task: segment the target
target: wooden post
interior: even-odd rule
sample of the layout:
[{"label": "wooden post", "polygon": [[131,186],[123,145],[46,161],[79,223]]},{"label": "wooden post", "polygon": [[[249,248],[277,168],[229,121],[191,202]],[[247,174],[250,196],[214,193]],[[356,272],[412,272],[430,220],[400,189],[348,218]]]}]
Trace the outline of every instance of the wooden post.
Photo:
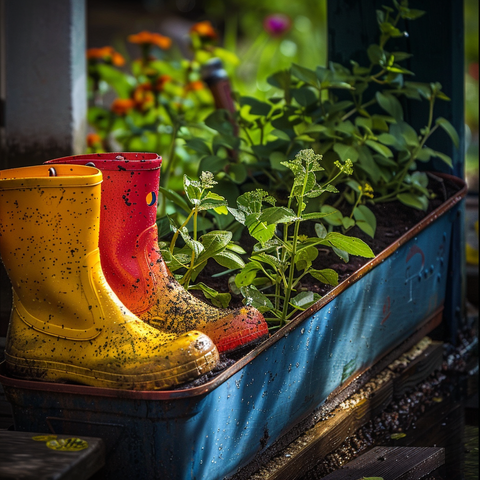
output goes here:
[{"label": "wooden post", "polygon": [[0,0],[3,15],[0,29],[2,50],[1,57],[2,74],[0,91],[2,95],[3,115],[3,143],[1,153],[1,169],[42,163],[51,158],[83,152],[85,144],[87,103],[86,99],[85,26],[85,0]]},{"label": "wooden post", "polygon": [[[84,152],[85,148],[87,117],[85,48],[86,44],[86,13],[85,0],[0,0],[0,169],[40,164],[49,159]],[[0,336],[5,336],[11,302],[10,284],[2,265],[0,267]]]}]

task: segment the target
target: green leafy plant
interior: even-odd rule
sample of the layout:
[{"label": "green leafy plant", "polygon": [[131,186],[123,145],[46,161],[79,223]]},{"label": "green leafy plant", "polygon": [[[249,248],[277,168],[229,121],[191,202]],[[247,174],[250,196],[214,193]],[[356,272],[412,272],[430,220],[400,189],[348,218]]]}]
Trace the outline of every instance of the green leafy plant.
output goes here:
[{"label": "green leafy plant", "polygon": [[[425,211],[433,194],[429,188],[427,174],[417,169],[421,163],[437,158],[451,166],[451,160],[447,155],[429,148],[426,143],[437,130],[444,130],[458,147],[459,141],[456,131],[446,118],[434,118],[434,107],[437,100],[449,101],[438,83],[425,83],[406,81],[413,73],[401,65],[411,55],[407,53],[387,48],[390,42],[405,35],[398,26],[401,19],[416,20],[426,12],[409,8],[407,1],[393,1],[394,8],[384,7],[376,13],[379,27],[379,42],[369,46],[366,52],[369,64],[363,67],[353,60],[348,67],[331,61],[327,67],[319,66],[314,70],[294,64],[287,70],[280,71],[268,77],[268,82],[277,89],[277,94],[263,102],[254,97],[236,96],[237,110],[232,117],[227,111],[212,113],[204,122],[216,133],[210,141],[204,139],[187,145],[201,156],[200,165],[207,162],[219,183],[219,189],[239,194],[246,190],[264,188],[280,202],[284,191],[288,191],[293,180],[292,174],[284,164],[287,158],[303,149],[310,148],[323,156],[323,170],[319,175],[323,182],[330,181],[339,188],[341,194],[332,206],[328,195],[323,196],[315,208],[320,209],[323,203],[343,212],[330,216],[331,225],[347,230],[356,225],[370,235],[375,234],[375,221],[368,205],[397,200],[410,207]],[[425,126],[418,132],[405,121],[401,99],[427,100]],[[335,162],[352,161],[356,168],[352,176],[342,175],[336,176]],[[221,147],[226,145],[237,150],[237,156],[229,158]],[[234,140],[232,123],[239,126],[239,138]]]},{"label": "green leafy plant", "polygon": [[[148,151],[161,153],[163,158],[161,185],[178,191],[182,189],[182,173],[195,174],[197,162],[184,148],[184,138],[202,131],[198,123],[210,112],[214,110],[214,101],[210,91],[202,80],[202,66],[213,57],[220,57],[231,66],[239,62],[235,55],[216,45],[218,35],[209,22],[199,22],[190,29],[191,56],[184,56],[168,36],[145,31],[129,36],[128,41],[136,46],[139,52],[139,57],[129,61],[122,55],[111,47],[96,48],[87,50],[89,99],[88,122],[92,131],[87,138],[89,152],[116,151]],[[160,201],[160,213],[165,216],[166,204]]]},{"label": "green leafy plant", "polygon": [[[209,211],[214,211],[221,216],[227,214],[227,203],[223,197],[211,191],[216,182],[210,172],[203,172],[198,180],[193,180],[184,174],[184,187],[186,199],[171,191],[161,188],[162,192],[180,208],[185,212],[185,216],[169,216],[171,228],[174,233],[170,242],[160,242],[160,246],[163,257],[172,272],[178,272],[176,276],[180,284],[190,290],[201,290],[207,299],[217,306],[227,308],[231,298],[230,293],[220,293],[201,282],[197,284],[192,284],[205,266],[208,260],[212,259],[225,268],[232,270],[242,269],[245,265],[240,255],[247,253],[232,241],[232,232],[224,230],[211,230],[199,237],[199,224],[201,219],[206,220],[201,215]],[[180,237],[183,241],[183,246],[176,246]],[[207,223],[202,228],[211,225]]]},{"label": "green leafy plant", "polygon": [[[358,238],[350,237],[337,232],[328,232],[321,221],[331,213],[317,211],[307,212],[307,204],[310,199],[317,198],[325,193],[338,193],[333,184],[335,177],[324,183],[317,182],[317,173],[324,170],[320,163],[322,158],[310,149],[299,152],[293,161],[282,162],[294,175],[294,180],[286,206],[276,206],[276,200],[265,191],[260,189],[244,193],[237,200],[237,209],[228,208],[236,219],[248,228],[249,234],[258,241],[248,263],[235,277],[235,285],[245,297],[246,302],[271,315],[268,320],[274,323],[272,328],[282,327],[294,314],[306,309],[321,298],[319,294],[309,291],[305,291],[300,288],[302,278],[308,275],[323,283],[334,286],[338,284],[338,274],[332,269],[315,269],[313,263],[319,254],[319,247],[330,247],[343,259],[349,254],[372,258],[374,255],[369,246]],[[300,226],[304,221],[315,221],[316,238],[301,233]],[[352,174],[352,163],[348,161],[344,164],[336,162],[337,176],[343,174],[348,175]]]}]

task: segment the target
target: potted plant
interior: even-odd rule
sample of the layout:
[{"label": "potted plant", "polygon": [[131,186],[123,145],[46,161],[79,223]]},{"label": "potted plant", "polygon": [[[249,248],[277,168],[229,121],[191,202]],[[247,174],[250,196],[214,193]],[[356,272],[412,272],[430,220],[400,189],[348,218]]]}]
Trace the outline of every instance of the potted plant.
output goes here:
[{"label": "potted plant", "polygon": [[[210,190],[228,200],[230,217],[217,211],[206,220],[228,230],[235,218],[256,240],[246,266],[235,274],[234,286],[272,319],[272,336],[240,359],[224,359],[228,367],[184,388],[162,391],[132,391],[26,381],[0,376],[6,392],[12,403],[17,428],[28,431],[49,431],[103,437],[107,445],[107,478],[125,474],[147,478],[228,478],[285,437],[291,429],[320,409],[328,397],[343,391],[359,375],[401,344],[407,347],[440,323],[446,292],[450,246],[456,209],[466,192],[463,182],[450,176],[428,175],[414,167],[432,154],[449,163],[444,154],[430,150],[424,145],[434,130],[442,128],[457,142],[456,134],[447,121],[428,115],[425,129],[417,134],[403,122],[397,95],[427,98],[431,113],[435,99],[445,97],[438,85],[402,84],[401,54],[389,54],[385,48],[386,39],[397,34],[395,19],[400,15],[419,16],[420,12],[395,3],[397,14],[387,8],[377,16],[382,33],[379,44],[368,49],[373,66],[365,68],[353,64],[353,71],[337,64],[314,71],[298,66],[270,77],[283,94],[269,102],[237,97],[241,109],[233,120],[227,111],[214,111],[205,122],[213,136],[211,143],[185,134],[185,146],[201,153],[200,168],[215,175],[216,186],[211,176],[200,178],[195,188]],[[424,218],[344,280],[318,298],[318,292],[301,289],[303,278],[318,276],[321,282],[337,284],[334,272],[314,267],[318,257],[311,249],[320,245],[334,247],[338,270],[349,255],[370,254],[351,237],[350,244],[332,242],[357,228],[366,239],[374,237],[377,226],[375,202],[396,198]],[[188,226],[191,207],[179,193],[164,189],[178,209],[169,211],[176,232]],[[176,262],[185,265],[174,246],[181,234],[174,234],[163,250],[174,271]],[[380,82],[388,89],[363,100],[368,84]],[[337,91],[353,93],[353,101],[334,97]],[[450,188],[455,194],[443,202],[442,188]],[[435,205],[431,186],[436,180],[439,186]],[[307,221],[315,223],[311,230],[300,230]],[[239,136],[234,135],[234,124],[240,127]],[[194,199],[192,188],[186,199]],[[369,114],[374,105],[380,109]],[[386,211],[394,204],[387,202]]]}]

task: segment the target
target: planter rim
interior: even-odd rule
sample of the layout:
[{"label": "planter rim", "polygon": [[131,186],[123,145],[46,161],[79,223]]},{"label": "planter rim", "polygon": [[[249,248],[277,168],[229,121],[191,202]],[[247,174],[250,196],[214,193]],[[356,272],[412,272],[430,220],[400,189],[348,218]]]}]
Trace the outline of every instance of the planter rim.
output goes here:
[{"label": "planter rim", "polygon": [[34,381],[12,378],[5,375],[5,362],[0,363],[0,382],[5,386],[40,391],[60,392],[67,394],[85,395],[118,398],[161,401],[200,396],[204,396],[215,389],[253,360],[262,352],[274,345],[280,338],[288,334],[307,318],[321,309],[351,285],[355,283],[411,239],[462,200],[467,195],[467,186],[464,180],[452,175],[436,172],[435,175],[450,180],[461,189],[442,204],[371,260],[364,265],[306,310],[297,315],[291,322],[280,329],[266,340],[211,380],[200,386],[174,390],[150,391],[124,390],[78,385]]}]

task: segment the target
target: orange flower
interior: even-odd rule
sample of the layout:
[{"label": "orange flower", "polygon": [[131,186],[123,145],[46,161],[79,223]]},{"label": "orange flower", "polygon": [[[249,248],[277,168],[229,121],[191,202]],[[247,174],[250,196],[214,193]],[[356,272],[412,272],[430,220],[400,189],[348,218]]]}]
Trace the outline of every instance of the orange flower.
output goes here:
[{"label": "orange flower", "polygon": [[113,52],[112,55],[112,61],[113,65],[120,67],[124,65],[125,64],[125,60],[122,55],[117,52]]},{"label": "orange flower", "polygon": [[171,48],[172,41],[170,38],[157,33],[154,33],[146,31],[142,31],[142,32],[128,36],[128,40],[132,43],[144,45],[153,44],[164,50]]},{"label": "orange flower", "polygon": [[156,91],[163,91],[166,83],[172,80],[171,76],[165,74],[160,76],[156,79],[155,85],[154,87]]},{"label": "orange flower", "polygon": [[101,142],[101,137],[96,133],[91,133],[87,135],[87,146],[91,148],[95,147],[96,146],[101,146],[102,140]]},{"label": "orange flower", "polygon": [[153,106],[155,99],[154,95],[151,91],[152,87],[149,83],[145,83],[136,87],[133,93],[133,99],[136,108],[143,111],[147,110]]},{"label": "orange flower", "polygon": [[202,90],[204,87],[204,85],[202,81],[198,80],[197,81],[193,81],[188,83],[185,87],[185,90],[186,92],[191,91],[195,91]]},{"label": "orange flower", "polygon": [[120,116],[124,115],[134,108],[135,104],[134,100],[130,99],[115,99],[112,104],[111,107],[112,112]]},{"label": "orange flower", "polygon": [[198,34],[200,38],[214,40],[218,38],[218,34],[217,33],[210,22],[211,21],[202,21],[204,22],[199,22],[192,26],[189,33],[194,33]]},{"label": "orange flower", "polygon": [[113,64],[117,66],[122,66],[125,64],[125,60],[122,55],[117,52],[110,46],[104,46],[106,47],[88,49],[86,53],[87,60],[102,60],[107,62],[111,62]]}]

